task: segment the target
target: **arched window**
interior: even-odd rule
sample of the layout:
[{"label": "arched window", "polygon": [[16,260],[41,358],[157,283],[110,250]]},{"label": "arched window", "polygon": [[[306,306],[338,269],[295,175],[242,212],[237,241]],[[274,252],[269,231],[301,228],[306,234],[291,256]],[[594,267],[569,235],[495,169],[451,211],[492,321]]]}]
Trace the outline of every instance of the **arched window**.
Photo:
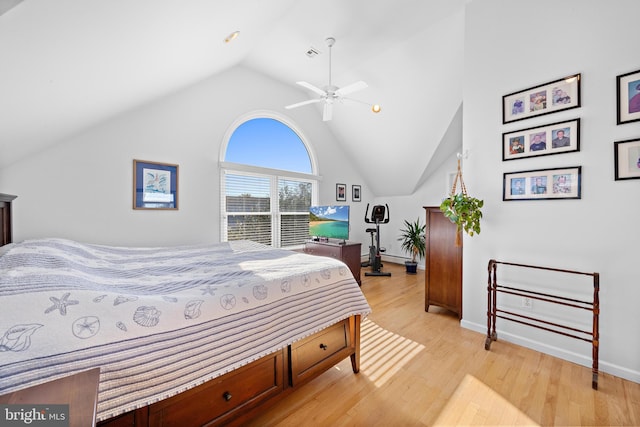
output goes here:
[{"label": "arched window", "polygon": [[221,179],[221,241],[248,239],[276,247],[291,247],[301,245],[309,236],[309,207],[317,202],[318,177],[315,157],[300,131],[286,119],[267,112],[249,114],[235,122],[225,137],[221,153],[222,174]]}]

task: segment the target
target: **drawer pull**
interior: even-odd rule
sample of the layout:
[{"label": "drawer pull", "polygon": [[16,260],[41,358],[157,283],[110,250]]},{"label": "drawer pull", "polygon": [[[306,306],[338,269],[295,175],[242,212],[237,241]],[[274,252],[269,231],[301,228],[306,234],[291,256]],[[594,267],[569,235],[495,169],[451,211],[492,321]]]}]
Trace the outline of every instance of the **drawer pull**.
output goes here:
[{"label": "drawer pull", "polygon": [[327,345],[321,343],[319,346],[319,348],[321,348],[323,350],[327,350]]},{"label": "drawer pull", "polygon": [[228,391],[223,394],[223,397],[227,402],[231,400],[232,398],[232,394]]}]

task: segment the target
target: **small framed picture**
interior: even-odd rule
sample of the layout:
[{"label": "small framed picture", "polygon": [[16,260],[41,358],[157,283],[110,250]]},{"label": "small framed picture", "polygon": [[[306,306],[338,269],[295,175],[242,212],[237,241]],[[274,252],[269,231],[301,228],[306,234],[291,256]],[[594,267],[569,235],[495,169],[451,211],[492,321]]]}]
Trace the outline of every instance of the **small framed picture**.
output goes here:
[{"label": "small framed picture", "polygon": [[178,165],[163,163],[143,161],[134,159],[133,164],[133,209],[146,209],[165,210],[178,209]]},{"label": "small framed picture", "polygon": [[337,185],[336,183],[336,201],[346,201],[347,199],[346,192],[346,188],[347,188],[346,184],[342,184],[338,183]]},{"label": "small framed picture", "polygon": [[616,80],[617,92],[617,124],[622,124],[640,120],[640,69],[629,73],[618,76]]},{"label": "small framed picture", "polygon": [[503,124],[564,110],[580,107],[580,88],[581,74],[574,74],[557,80],[512,93],[503,96]]},{"label": "small framed picture", "polygon": [[580,118],[568,121],[555,123],[543,126],[524,129],[516,131],[508,132],[502,134],[502,145],[503,161],[529,157],[580,151]]},{"label": "small framed picture", "polygon": [[573,167],[547,169],[505,173],[503,175],[503,201],[524,200],[559,199],[581,199],[581,166]]},{"label": "small framed picture", "polygon": [[360,202],[361,200],[361,186],[359,185],[352,185],[352,201],[355,202]]},{"label": "small framed picture", "polygon": [[640,139],[636,139],[632,140],[618,141],[614,142],[615,180],[640,179]]}]

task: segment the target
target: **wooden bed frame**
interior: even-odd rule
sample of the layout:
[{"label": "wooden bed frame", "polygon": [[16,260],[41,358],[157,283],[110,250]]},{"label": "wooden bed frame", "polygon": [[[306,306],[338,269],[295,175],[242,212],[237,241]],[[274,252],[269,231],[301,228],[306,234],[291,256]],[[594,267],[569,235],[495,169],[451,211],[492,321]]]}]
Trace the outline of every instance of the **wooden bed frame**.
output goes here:
[{"label": "wooden bed frame", "polygon": [[360,329],[361,315],[356,315],[335,324],[307,338],[231,372],[187,391],[153,404],[98,423],[99,427],[148,426],[194,426],[241,425],[295,390],[324,372],[347,357],[351,358],[353,372],[358,374],[360,359]]},{"label": "wooden bed frame", "polygon": [[2,246],[12,242],[12,224],[11,205],[12,201],[17,197],[13,195],[4,194],[0,193],[0,246]]},{"label": "wooden bed frame", "polygon": [[[240,425],[332,367],[350,356],[353,372],[358,374],[360,363],[360,337],[361,315],[354,315],[310,336],[240,368],[169,398],[100,422],[97,426],[104,427],[136,426],[134,427]],[[0,246],[12,243],[11,204],[15,196],[0,193]]]}]

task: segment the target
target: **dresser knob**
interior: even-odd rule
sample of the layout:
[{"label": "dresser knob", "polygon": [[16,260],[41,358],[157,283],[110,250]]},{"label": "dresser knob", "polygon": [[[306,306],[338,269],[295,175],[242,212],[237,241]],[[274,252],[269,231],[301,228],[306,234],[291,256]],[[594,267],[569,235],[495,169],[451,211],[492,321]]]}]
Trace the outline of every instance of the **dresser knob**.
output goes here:
[{"label": "dresser knob", "polygon": [[232,397],[231,393],[227,391],[223,395],[223,397],[227,402],[231,400],[232,398]]},{"label": "dresser knob", "polygon": [[321,343],[319,346],[319,348],[321,348],[323,350],[327,350],[327,345]]}]

